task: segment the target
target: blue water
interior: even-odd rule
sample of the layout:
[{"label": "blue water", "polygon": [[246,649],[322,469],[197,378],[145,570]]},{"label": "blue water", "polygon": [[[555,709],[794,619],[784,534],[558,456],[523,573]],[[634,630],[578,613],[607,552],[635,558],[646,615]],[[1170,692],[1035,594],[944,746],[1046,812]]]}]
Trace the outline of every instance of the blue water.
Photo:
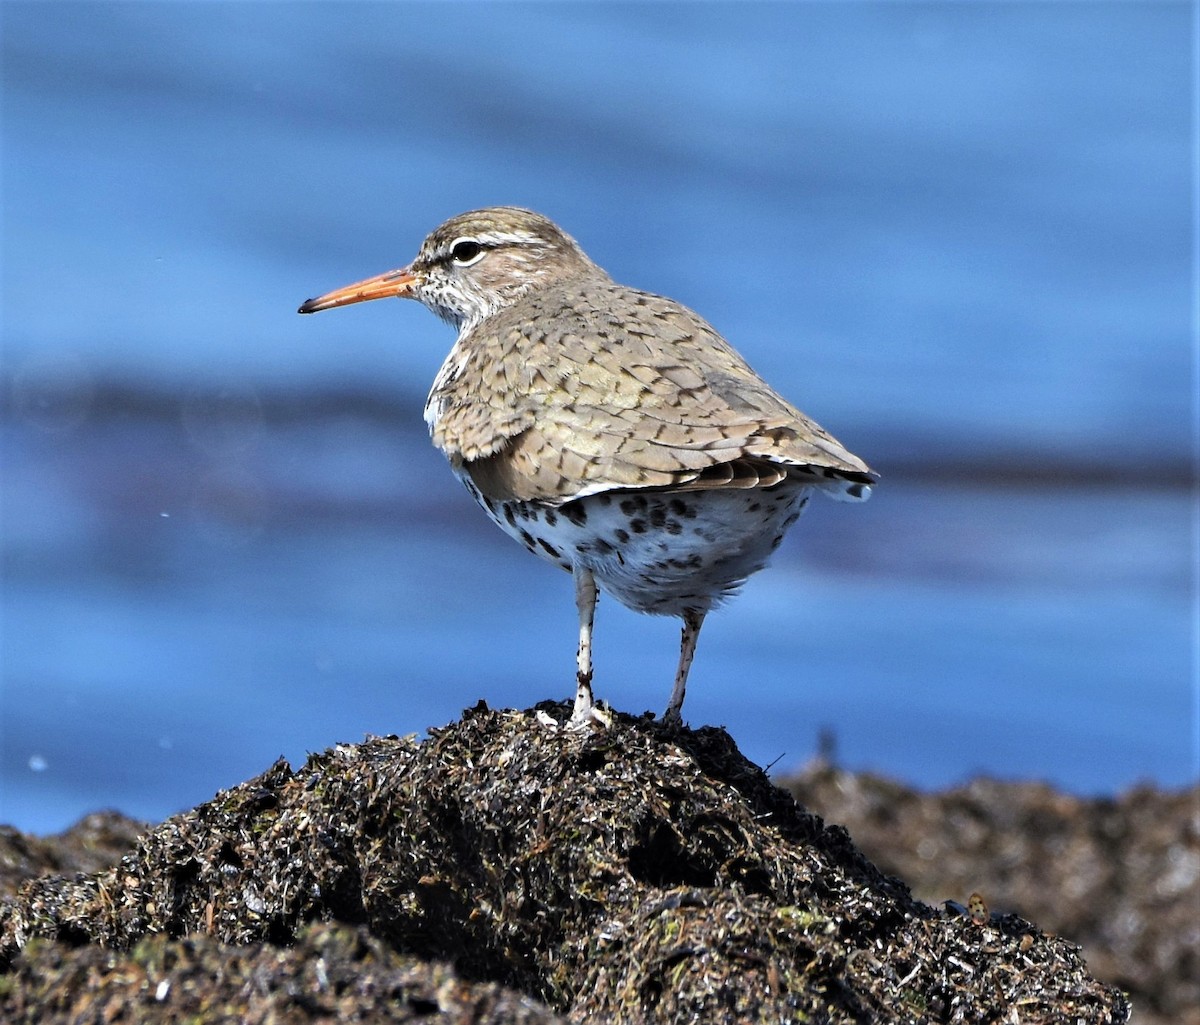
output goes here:
[{"label": "blue water", "polygon": [[[306,297],[406,262],[428,230],[456,211],[497,202],[531,205],[557,219],[618,279],[680,298],[710,318],[771,382],[885,474],[874,499],[860,508],[819,502],[743,595],[706,624],[686,706],[691,723],[725,723],[750,758],[791,769],[812,755],[820,729],[834,732],[839,760],[935,787],[980,773],[1047,779],[1081,793],[1112,792],[1144,779],[1175,786],[1196,777],[1191,151],[1191,12],[1185,3],[1041,4],[22,4],[0,6],[3,55],[3,562],[0,820],[48,831],[102,805],[159,819],[267,766],[369,732],[422,732],[478,700],[518,707],[572,692],[575,618],[569,578],[532,559],[486,523],[423,436],[422,397],[453,338],[415,304],[377,303],[302,319],[293,310]],[[675,662],[677,626],[602,602],[597,625],[597,693],[620,709],[662,709]]]}]

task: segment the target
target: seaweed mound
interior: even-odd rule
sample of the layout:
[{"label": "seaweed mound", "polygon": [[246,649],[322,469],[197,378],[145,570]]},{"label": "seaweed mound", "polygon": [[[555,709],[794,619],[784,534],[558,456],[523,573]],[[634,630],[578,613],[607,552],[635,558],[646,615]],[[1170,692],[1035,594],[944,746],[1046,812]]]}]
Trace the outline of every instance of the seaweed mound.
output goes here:
[{"label": "seaweed mound", "polygon": [[1083,945],[1092,973],[1130,993],[1138,1025],[1200,1025],[1200,784],[1174,790],[1140,785],[1114,797],[1080,797],[1052,789],[1044,783],[977,778],[965,785],[930,794],[870,773],[852,772],[817,760],[797,776],[779,781],[806,807],[847,828],[862,851],[886,872],[903,877],[918,898],[933,901],[981,890],[991,908],[1014,912]]},{"label": "seaweed mound", "polygon": [[297,772],[281,761],[262,775],[156,827],[113,869],[84,877],[34,879],[0,910],[0,1019],[17,1021],[78,1020],[118,994],[139,1000],[136,1021],[271,1021],[702,1022],[931,1022],[1114,1023],[1128,1020],[1125,997],[1091,978],[1076,946],[1013,916],[930,908],[865,860],[843,830],[807,813],[740,754],[726,733],[618,715],[608,729],[566,729],[567,705],[545,704],[526,712],[488,710],[482,704],[426,739],[374,738],[314,755]]}]

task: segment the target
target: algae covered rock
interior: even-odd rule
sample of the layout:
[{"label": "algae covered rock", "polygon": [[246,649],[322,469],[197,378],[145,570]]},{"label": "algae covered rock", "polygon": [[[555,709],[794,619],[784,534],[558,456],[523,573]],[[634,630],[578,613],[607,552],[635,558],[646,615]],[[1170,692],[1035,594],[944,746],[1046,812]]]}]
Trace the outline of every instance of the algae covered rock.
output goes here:
[{"label": "algae covered rock", "polygon": [[[0,1018],[34,1021],[37,1006],[61,1014],[67,989],[87,1007],[126,991],[162,997],[140,1003],[136,1021],[268,1021],[400,1021],[416,1007],[429,1021],[720,1022],[925,1022],[1117,1023],[1129,1017],[1123,994],[1092,979],[1075,946],[1017,918],[930,908],[864,859],[844,831],[808,814],[739,753],[726,733],[618,715],[608,729],[566,730],[567,705],[545,705],[526,712],[492,711],[481,705],[425,739],[374,738],[314,755],[296,772],[285,763],[150,831],[115,868],[87,876],[33,880],[0,912],[0,949],[9,973],[0,979]],[[33,980],[51,975],[63,984],[36,993]],[[240,970],[216,971],[224,958]]]}]

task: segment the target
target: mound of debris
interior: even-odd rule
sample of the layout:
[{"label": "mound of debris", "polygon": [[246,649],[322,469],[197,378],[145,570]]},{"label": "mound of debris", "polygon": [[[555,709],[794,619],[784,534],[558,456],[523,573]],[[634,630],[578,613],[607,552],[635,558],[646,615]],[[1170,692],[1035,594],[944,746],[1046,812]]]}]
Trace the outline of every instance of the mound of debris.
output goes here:
[{"label": "mound of debris", "polygon": [[1140,785],[1116,797],[1077,798],[1038,782],[1006,782],[982,778],[942,792],[924,793],[872,773],[851,772],[820,760],[782,783],[805,807],[847,828],[863,852],[885,871],[902,877],[920,899],[939,903],[949,897],[962,901],[978,890],[992,909],[1018,914],[1083,945],[1092,972],[1132,994],[1137,1025],[1200,1025],[1200,785],[1174,791]]},{"label": "mound of debris", "polygon": [[149,828],[147,824],[112,811],[89,814],[66,831],[55,836],[44,838],[22,833],[10,826],[0,824],[0,897],[13,894],[23,882],[40,875],[68,875],[97,872],[114,864],[136,844],[137,838]]},{"label": "mound of debris", "polygon": [[7,1021],[104,1020],[108,1010],[140,1022],[215,1021],[752,1022],[1120,1023],[1129,1017],[1125,997],[1091,978],[1076,946],[1015,917],[924,906],[865,859],[843,831],[802,810],[739,753],[726,733],[617,715],[610,728],[566,729],[569,706],[548,704],[527,712],[475,709],[423,740],[378,737],[313,756],[296,772],[285,763],[150,831],[116,867],[87,876],[31,880],[0,912],[0,1018]]}]

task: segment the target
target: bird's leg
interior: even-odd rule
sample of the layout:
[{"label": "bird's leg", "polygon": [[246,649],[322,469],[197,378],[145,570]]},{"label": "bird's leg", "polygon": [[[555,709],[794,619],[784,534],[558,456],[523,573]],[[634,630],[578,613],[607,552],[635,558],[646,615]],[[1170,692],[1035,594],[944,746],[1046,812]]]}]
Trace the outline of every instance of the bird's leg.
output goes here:
[{"label": "bird's leg", "polygon": [[664,721],[681,722],[681,709],[685,696],[687,679],[694,656],[698,638],[707,610],[686,610],[683,615],[683,622],[680,657],[673,689],[668,706],[663,715]]},{"label": "bird's leg", "polygon": [[593,717],[593,696],[591,687],[592,671],[592,658],[591,654],[593,622],[598,593],[597,586],[591,571],[577,564],[573,570],[575,597],[579,618],[579,642],[577,656],[577,688],[572,719],[573,724],[586,722]]}]

